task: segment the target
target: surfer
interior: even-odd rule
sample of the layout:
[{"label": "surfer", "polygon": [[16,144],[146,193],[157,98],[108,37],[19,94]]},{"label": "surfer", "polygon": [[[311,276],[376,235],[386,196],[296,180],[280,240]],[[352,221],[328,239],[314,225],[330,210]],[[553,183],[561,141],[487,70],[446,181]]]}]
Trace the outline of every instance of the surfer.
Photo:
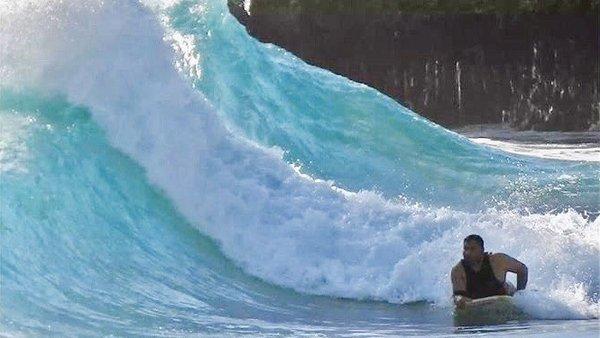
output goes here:
[{"label": "surfer", "polygon": [[[478,235],[473,234],[466,237],[463,242],[463,259],[452,268],[451,275],[454,302],[458,308],[464,307],[466,303],[474,299],[499,295],[508,295],[512,296],[516,291],[525,289],[528,277],[528,270],[525,264],[503,253],[489,253],[484,251],[484,240]],[[510,271],[517,274],[517,285],[516,289],[510,282],[506,281],[506,273]]]}]

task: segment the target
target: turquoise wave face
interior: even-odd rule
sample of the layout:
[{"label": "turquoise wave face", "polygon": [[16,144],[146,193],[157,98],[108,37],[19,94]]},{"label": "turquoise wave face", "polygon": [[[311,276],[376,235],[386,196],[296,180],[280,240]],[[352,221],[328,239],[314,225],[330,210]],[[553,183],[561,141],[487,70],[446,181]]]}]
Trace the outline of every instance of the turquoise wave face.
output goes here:
[{"label": "turquoise wave face", "polygon": [[[287,307],[308,305],[311,300],[265,284],[244,274],[222,255],[213,241],[203,236],[179,215],[161,193],[147,183],[143,170],[129,158],[108,145],[103,132],[93,121],[85,108],[70,105],[61,98],[42,99],[38,93],[18,94],[3,91],[0,106],[0,120],[3,127],[0,169],[2,186],[0,244],[3,249],[0,270],[2,281],[2,332],[9,334],[143,335],[154,334],[184,334],[198,331],[250,333],[257,329],[243,324],[244,313],[254,318],[260,327],[260,317],[290,322]],[[294,326],[272,324],[272,332],[294,332]],[[259,332],[270,332],[268,326]]]},{"label": "turquoise wave face", "polygon": [[363,189],[376,190],[388,197],[402,196],[421,203],[471,210],[492,207],[518,208],[538,212],[571,208],[597,216],[600,209],[600,166],[596,163],[576,163],[551,161],[509,155],[503,152],[473,144],[467,139],[442,128],[410,111],[377,91],[315,67],[308,66],[288,52],[272,45],[265,45],[249,37],[242,26],[229,14],[224,2],[183,1],[169,12],[171,24],[177,31],[195,37],[201,73],[194,83],[222,113],[232,126],[245,135],[261,143],[281,147],[287,161],[301,166],[302,171],[314,176],[335,181],[338,186],[354,191]]},{"label": "turquoise wave face", "polygon": [[[220,283],[226,284],[228,263],[218,252],[214,244],[194,231],[174,210],[166,199],[145,182],[143,169],[107,144],[103,133],[91,119],[85,108],[70,105],[60,99],[45,100],[36,95],[18,95],[2,92],[0,113],[3,129],[12,130],[9,135],[3,133],[3,143],[10,146],[2,148],[2,213],[0,242],[2,247],[2,319],[4,330],[40,334],[64,333],[75,334],[126,334],[148,327],[149,332],[160,327],[171,327],[175,322],[216,312],[214,301],[204,290],[217,288]],[[225,274],[216,275],[211,270],[218,266]]]},{"label": "turquoise wave face", "polygon": [[444,311],[434,311],[424,303],[401,308],[391,304],[373,303],[304,295],[268,284],[246,274],[223,255],[214,241],[202,235],[179,214],[161,192],[147,183],[143,168],[108,144],[104,133],[92,120],[87,108],[68,104],[63,98],[46,98],[37,92],[19,93],[1,91],[0,114],[2,133],[0,140],[0,180],[2,187],[0,230],[2,296],[0,324],[3,335],[53,335],[184,336],[195,333],[220,335],[225,334],[296,335],[301,334],[359,332],[398,334],[427,327],[430,332],[445,332],[451,317]]}]

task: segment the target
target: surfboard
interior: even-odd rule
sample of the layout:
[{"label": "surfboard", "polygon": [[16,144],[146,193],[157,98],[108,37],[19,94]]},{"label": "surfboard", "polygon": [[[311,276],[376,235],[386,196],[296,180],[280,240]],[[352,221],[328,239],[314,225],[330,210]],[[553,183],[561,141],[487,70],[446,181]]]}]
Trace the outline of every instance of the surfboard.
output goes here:
[{"label": "surfboard", "polygon": [[470,300],[462,309],[456,308],[454,314],[455,324],[460,325],[472,325],[495,324],[505,323],[511,321],[525,319],[525,314],[515,305],[511,296],[504,295],[500,295]]},{"label": "surfboard", "polygon": [[496,295],[498,296],[493,296],[475,299],[465,303],[465,308],[473,308],[485,306],[504,305],[508,303],[512,304],[512,297],[505,295]]}]

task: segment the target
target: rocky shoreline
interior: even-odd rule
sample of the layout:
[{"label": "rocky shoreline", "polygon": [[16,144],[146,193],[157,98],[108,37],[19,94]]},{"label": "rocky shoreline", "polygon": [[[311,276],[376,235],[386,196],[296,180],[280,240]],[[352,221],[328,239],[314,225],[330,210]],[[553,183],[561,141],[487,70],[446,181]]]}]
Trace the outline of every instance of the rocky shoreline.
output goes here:
[{"label": "rocky shoreline", "polygon": [[[356,1],[324,0],[255,0],[251,2],[230,0],[229,9],[252,35],[262,41],[274,43],[294,53],[306,61],[377,89],[418,113],[442,125],[453,128],[472,124],[501,123],[518,130],[559,131],[600,130],[598,38],[598,1],[580,1],[579,7],[509,11],[501,11],[497,8],[469,8],[458,11],[430,8],[403,8],[403,3],[417,3],[397,1],[399,7],[378,9],[382,2],[375,0]],[[478,7],[482,4],[497,4],[489,1],[480,1]]]}]

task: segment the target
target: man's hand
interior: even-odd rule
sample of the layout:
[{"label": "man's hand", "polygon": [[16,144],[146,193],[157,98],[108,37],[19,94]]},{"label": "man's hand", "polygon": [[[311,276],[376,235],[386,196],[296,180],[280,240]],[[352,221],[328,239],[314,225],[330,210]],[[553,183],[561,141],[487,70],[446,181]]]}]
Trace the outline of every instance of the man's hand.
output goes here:
[{"label": "man's hand", "polygon": [[505,294],[510,296],[514,295],[516,291],[517,291],[512,283],[508,282],[504,282],[504,285],[503,285],[505,292]]},{"label": "man's hand", "polygon": [[457,308],[460,309],[464,309],[467,303],[471,302],[471,298],[466,297],[466,296],[457,295],[455,296],[454,297],[454,302]]}]

